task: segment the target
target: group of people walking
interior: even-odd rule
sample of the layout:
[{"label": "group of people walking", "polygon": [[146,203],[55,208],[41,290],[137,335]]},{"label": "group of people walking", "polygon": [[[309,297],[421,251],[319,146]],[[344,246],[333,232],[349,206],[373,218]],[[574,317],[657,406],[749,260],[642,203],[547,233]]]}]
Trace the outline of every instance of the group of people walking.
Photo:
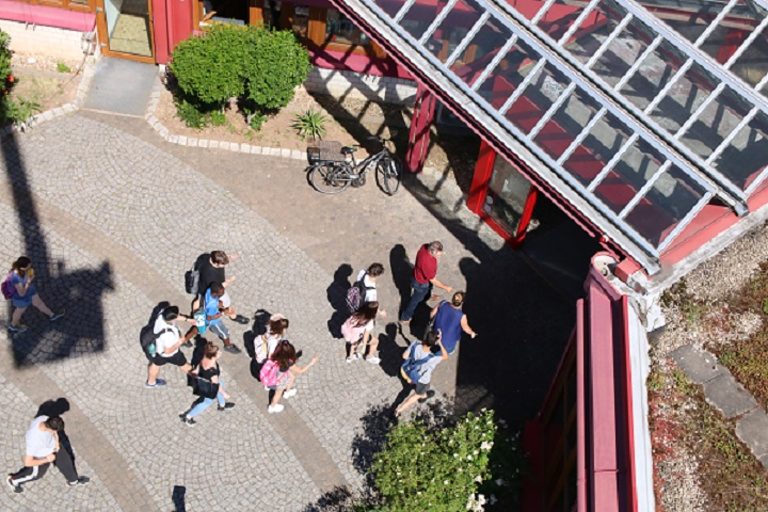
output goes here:
[{"label": "group of people walking", "polygon": [[[236,355],[243,351],[232,342],[225,319],[246,325],[251,319],[236,313],[228,289],[235,280],[235,276],[226,277],[226,267],[238,257],[217,250],[200,256],[185,277],[185,290],[194,295],[189,314],[182,314],[178,306],[166,304],[156,310],[140,337],[148,362],[145,387],[152,389],[162,388],[167,382],[159,376],[162,367],[168,364],[179,367],[198,398],[180,418],[185,425],[195,426],[196,418],[216,402],[218,411],[227,411],[235,406],[225,388],[220,363],[222,350]],[[462,309],[465,293],[457,290],[449,300],[441,301],[431,308],[429,326],[421,340],[412,341],[403,352],[400,376],[413,390],[394,411],[398,416],[418,402],[426,400],[434,394],[430,387],[432,373],[437,366],[455,352],[463,331],[474,339],[477,334],[470,326]],[[296,379],[319,361],[316,355],[304,367],[298,364],[301,354],[286,337],[290,322],[283,314],[274,314],[269,317],[265,331],[254,338],[253,363],[257,377],[270,393],[267,413],[274,414],[284,411],[282,400],[297,396]],[[371,364],[380,364],[378,339],[374,334],[376,320],[388,316],[378,301],[377,280],[386,272],[382,263],[373,263],[359,273],[346,294],[347,317],[340,328],[346,347],[345,357],[348,364],[362,359]],[[32,423],[27,434],[27,451],[22,469],[8,476],[7,482],[14,492],[22,492],[22,483],[41,477],[50,463],[54,464],[72,486],[88,483],[88,478],[77,475],[71,453],[60,450],[58,433],[63,431],[64,423],[60,417],[38,416]],[[31,304],[53,321],[60,319],[64,312],[55,313],[40,298],[34,285],[34,270],[28,257],[19,257],[2,283],[3,296],[12,302],[13,310],[9,331],[20,332],[26,329],[20,318]],[[450,293],[454,290],[437,278],[438,265],[444,247],[438,240],[422,245],[417,253],[411,280],[411,295],[399,318],[401,326],[410,322],[420,304],[439,297],[431,295],[433,289],[438,288]],[[197,359],[193,354],[191,363],[182,351],[182,347],[196,347]],[[223,346],[206,339],[207,332],[215,335]]]}]

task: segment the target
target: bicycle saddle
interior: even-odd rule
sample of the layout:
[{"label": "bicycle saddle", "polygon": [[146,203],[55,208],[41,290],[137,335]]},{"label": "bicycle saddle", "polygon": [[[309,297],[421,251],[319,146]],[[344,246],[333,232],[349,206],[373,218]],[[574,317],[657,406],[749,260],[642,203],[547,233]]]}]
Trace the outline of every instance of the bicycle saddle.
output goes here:
[{"label": "bicycle saddle", "polygon": [[341,153],[345,155],[350,155],[354,153],[357,149],[357,147],[351,146],[343,146],[341,149]]}]

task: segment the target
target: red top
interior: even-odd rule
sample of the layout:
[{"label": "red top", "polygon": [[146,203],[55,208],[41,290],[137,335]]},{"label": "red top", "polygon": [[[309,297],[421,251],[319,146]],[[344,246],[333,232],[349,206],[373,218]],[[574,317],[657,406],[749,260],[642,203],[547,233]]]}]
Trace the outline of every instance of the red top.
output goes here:
[{"label": "red top", "polygon": [[417,252],[414,269],[414,277],[417,282],[422,284],[426,284],[436,276],[437,270],[437,259],[428,251],[428,244],[424,244]]}]

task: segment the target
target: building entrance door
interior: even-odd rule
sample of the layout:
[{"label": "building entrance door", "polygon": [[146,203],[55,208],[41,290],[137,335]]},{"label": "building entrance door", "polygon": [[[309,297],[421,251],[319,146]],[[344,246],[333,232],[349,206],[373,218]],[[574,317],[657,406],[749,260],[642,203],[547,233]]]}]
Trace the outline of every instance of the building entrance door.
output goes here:
[{"label": "building entrance door", "polygon": [[155,63],[152,28],[152,13],[150,0],[97,0],[97,21],[99,37],[102,52],[109,56],[125,58],[142,62]]}]

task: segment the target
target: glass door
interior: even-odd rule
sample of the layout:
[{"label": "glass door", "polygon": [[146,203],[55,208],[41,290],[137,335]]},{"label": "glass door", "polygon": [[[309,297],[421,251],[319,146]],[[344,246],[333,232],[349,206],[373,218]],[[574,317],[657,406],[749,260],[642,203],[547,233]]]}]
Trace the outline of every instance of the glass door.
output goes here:
[{"label": "glass door", "polygon": [[152,40],[151,11],[149,0],[99,0],[97,10],[99,29],[99,37],[103,52],[107,55],[154,63],[154,56]]}]

